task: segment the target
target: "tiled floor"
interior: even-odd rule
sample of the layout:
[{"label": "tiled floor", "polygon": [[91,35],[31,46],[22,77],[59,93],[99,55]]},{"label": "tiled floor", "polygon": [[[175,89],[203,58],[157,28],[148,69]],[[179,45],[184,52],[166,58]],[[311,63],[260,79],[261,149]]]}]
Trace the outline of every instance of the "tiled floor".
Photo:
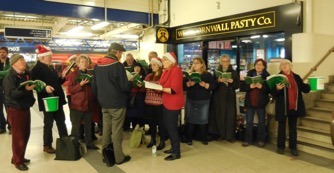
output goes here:
[{"label": "tiled floor", "polygon": [[[122,165],[107,167],[102,163],[101,150],[97,151],[90,151],[81,159],[77,161],[58,161],[54,160],[55,155],[46,154],[42,150],[42,140],[43,128],[42,113],[38,112],[36,105],[32,108],[32,125],[31,134],[26,154],[27,158],[32,159],[27,172],[38,173],[61,173],[65,172],[78,173],[112,172],[115,173],[119,172],[134,173],[173,173],[177,172],[188,173],[220,173],[225,172],[236,173],[240,172],[245,173],[299,173],[303,173],[307,172],[314,173],[330,173],[334,172],[334,161],[311,156],[305,153],[300,153],[300,157],[292,157],[288,151],[283,155],[279,155],[275,153],[275,147],[269,144],[264,148],[260,148],[252,146],[245,148],[241,146],[241,142],[231,143],[214,141],[205,146],[200,143],[195,141],[192,147],[185,144],[181,144],[181,151],[182,156],[179,160],[168,162],[163,159],[166,155],[159,151],[157,157],[151,156],[151,150],[144,145],[136,149],[132,149],[128,148],[130,135],[129,131],[125,133],[125,139],[123,143],[124,151],[132,157],[131,161]],[[10,163],[11,155],[11,135],[7,134],[0,134],[0,173],[11,173],[20,172]],[[97,140],[95,144],[101,147],[101,137]],[[58,137],[56,129],[54,127],[54,141]],[[66,121],[69,130],[71,128],[68,116]],[[67,105],[64,106],[66,114],[68,115]],[[55,141],[53,145],[55,148]]]}]

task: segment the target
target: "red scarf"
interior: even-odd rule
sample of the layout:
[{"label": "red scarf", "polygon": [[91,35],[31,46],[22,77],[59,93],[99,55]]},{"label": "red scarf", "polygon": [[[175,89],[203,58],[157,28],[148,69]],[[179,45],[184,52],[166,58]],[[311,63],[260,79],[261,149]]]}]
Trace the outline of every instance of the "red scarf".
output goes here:
[{"label": "red scarf", "polygon": [[289,107],[288,105],[289,110],[296,110],[297,104],[296,106],[297,102],[297,94],[298,90],[296,82],[294,79],[293,73],[291,70],[290,74],[286,74],[283,72],[284,75],[287,76],[288,80],[290,84],[290,87],[288,87],[288,93]]}]

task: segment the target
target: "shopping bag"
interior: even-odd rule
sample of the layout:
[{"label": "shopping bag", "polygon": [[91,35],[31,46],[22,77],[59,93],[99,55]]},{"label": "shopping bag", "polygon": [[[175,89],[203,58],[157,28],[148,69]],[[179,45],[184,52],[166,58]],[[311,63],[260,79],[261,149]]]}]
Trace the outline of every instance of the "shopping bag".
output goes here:
[{"label": "shopping bag", "polygon": [[265,108],[267,114],[272,116],[275,115],[275,99],[274,101],[273,99],[269,101]]},{"label": "shopping bag", "polygon": [[114,154],[113,143],[109,144],[106,148],[105,147],[102,151],[103,156],[104,160],[104,161],[108,167],[110,167],[114,165],[115,163],[115,156]]},{"label": "shopping bag", "polygon": [[84,151],[82,146],[77,138],[73,136],[64,136],[60,138],[57,138],[56,145],[56,156],[55,160],[78,160],[81,158],[84,153],[81,151]]},{"label": "shopping bag", "polygon": [[140,128],[138,124],[137,124],[131,135],[129,143],[130,148],[138,148],[140,145],[142,141],[144,144],[144,139],[145,137],[143,128]]}]

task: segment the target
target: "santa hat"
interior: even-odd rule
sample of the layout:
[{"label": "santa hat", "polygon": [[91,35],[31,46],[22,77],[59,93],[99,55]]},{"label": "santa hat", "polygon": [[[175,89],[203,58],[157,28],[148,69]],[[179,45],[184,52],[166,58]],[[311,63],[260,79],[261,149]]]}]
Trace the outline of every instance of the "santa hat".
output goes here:
[{"label": "santa hat", "polygon": [[160,67],[162,67],[162,63],[160,58],[159,57],[155,57],[151,59],[151,64],[153,62],[157,63]]},{"label": "santa hat", "polygon": [[50,55],[52,55],[52,52],[50,48],[46,46],[42,45],[38,45],[36,46],[37,50],[36,48],[37,57],[42,57]]},{"label": "santa hat", "polygon": [[164,54],[163,57],[165,57],[169,59],[172,63],[176,63],[176,58],[177,60],[175,53],[173,52],[168,52]]}]

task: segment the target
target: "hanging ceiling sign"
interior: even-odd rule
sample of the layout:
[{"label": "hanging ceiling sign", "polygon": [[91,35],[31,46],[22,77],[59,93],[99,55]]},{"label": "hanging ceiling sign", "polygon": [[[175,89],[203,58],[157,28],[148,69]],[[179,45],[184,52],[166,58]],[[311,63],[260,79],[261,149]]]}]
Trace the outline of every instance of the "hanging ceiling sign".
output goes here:
[{"label": "hanging ceiling sign", "polygon": [[45,29],[27,28],[23,28],[9,27],[5,27],[4,30],[4,36],[7,38],[23,38],[40,39],[51,39],[51,29]]}]

